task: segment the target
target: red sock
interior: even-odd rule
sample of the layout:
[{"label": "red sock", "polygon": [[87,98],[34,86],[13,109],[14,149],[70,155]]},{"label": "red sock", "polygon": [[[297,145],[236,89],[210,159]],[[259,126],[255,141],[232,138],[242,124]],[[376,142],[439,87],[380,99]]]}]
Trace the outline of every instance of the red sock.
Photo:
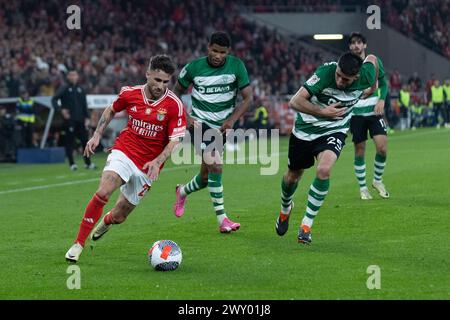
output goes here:
[{"label": "red sock", "polygon": [[76,241],[83,246],[84,246],[86,240],[90,233],[101,216],[103,211],[103,207],[104,207],[108,200],[101,197],[95,193],[91,200],[89,202],[86,208],[83,220],[82,220],[79,231]]},{"label": "red sock", "polygon": [[114,224],[114,220],[111,213],[110,212],[108,213],[104,216],[103,221],[105,224],[106,225]]}]

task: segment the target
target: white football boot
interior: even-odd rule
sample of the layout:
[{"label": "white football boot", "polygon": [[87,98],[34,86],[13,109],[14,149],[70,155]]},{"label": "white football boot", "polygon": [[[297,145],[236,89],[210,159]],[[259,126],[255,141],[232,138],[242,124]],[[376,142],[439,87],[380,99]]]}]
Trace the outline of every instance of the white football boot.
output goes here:
[{"label": "white football boot", "polygon": [[360,196],[362,200],[369,200],[373,199],[367,187],[365,187],[360,189]]},{"label": "white football boot", "polygon": [[76,263],[78,261],[83,249],[83,245],[82,247],[79,243],[76,243],[71,246],[71,247],[67,252],[65,256],[66,260],[70,262]]},{"label": "white football boot", "polygon": [[386,199],[390,197],[389,194],[384,185],[381,181],[374,181],[373,180],[372,185],[379,193],[379,194],[381,197]]},{"label": "white football boot", "polygon": [[100,239],[113,225],[111,224],[107,225],[104,223],[104,219],[101,219],[99,223],[97,225],[92,232],[90,238],[92,239],[90,240],[96,241]]}]

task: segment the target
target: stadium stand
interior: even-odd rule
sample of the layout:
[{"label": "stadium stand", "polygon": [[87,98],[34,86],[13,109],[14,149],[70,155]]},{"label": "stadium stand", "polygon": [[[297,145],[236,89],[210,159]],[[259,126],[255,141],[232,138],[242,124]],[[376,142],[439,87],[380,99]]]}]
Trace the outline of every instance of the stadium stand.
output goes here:
[{"label": "stadium stand", "polygon": [[[26,87],[31,96],[52,96],[57,88],[63,83],[67,70],[73,68],[79,70],[82,85],[89,94],[117,94],[123,85],[143,83],[149,56],[156,53],[169,53],[180,67],[194,58],[205,54],[208,36],[214,30],[225,30],[230,33],[233,43],[233,53],[243,59],[248,69],[256,100],[268,108],[270,115],[270,125],[281,129],[283,134],[289,133],[294,113],[287,107],[287,98],[279,98],[293,94],[319,64],[330,59],[330,55],[321,48],[289,38],[269,28],[244,19],[241,15],[243,8],[238,1],[210,0],[188,0],[181,2],[174,0],[153,0],[150,5],[145,1],[124,2],[119,0],[79,1],[75,3],[82,7],[82,29],[68,31],[66,27],[67,12],[60,9],[71,5],[73,1],[31,1],[27,0],[9,1],[0,0],[0,98],[17,97],[21,88]],[[436,50],[450,58],[449,36],[450,22],[445,19],[449,12],[448,2],[431,0],[391,1],[378,0],[374,2],[389,12],[382,16],[389,25]],[[252,10],[256,12],[288,12],[292,11],[325,12],[361,10],[361,2],[350,0],[333,1],[329,0],[312,1],[308,0],[252,0],[246,2],[245,10]],[[429,94],[429,79],[419,79],[414,75],[400,75],[398,71],[389,69],[392,98],[397,96],[402,84],[408,81],[413,99],[428,104]],[[392,106],[396,109],[395,98]]]}]

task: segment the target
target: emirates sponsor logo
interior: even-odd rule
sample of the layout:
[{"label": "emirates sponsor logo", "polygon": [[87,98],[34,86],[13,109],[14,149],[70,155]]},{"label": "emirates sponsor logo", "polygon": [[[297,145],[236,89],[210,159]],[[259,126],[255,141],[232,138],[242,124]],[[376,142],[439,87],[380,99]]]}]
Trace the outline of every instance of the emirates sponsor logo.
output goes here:
[{"label": "emirates sponsor logo", "polygon": [[129,120],[131,121],[131,127],[133,131],[142,136],[147,137],[154,137],[156,136],[158,132],[160,132],[164,129],[164,125],[157,125],[141,120],[132,118],[134,117],[129,116]]}]

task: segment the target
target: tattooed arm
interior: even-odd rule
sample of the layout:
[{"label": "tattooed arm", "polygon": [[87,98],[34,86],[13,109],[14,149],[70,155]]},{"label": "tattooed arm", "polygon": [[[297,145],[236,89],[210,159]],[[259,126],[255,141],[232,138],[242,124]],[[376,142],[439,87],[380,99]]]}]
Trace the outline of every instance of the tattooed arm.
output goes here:
[{"label": "tattooed arm", "polygon": [[143,167],[144,170],[148,169],[147,172],[148,177],[153,181],[157,180],[159,173],[160,168],[163,163],[169,158],[173,150],[180,142],[179,140],[173,140],[175,141],[170,141],[166,146],[164,150],[153,160],[149,162],[146,163]]},{"label": "tattooed arm", "polygon": [[114,118],[115,112],[112,106],[109,106],[109,107],[105,109],[99,121],[98,122],[97,127],[92,137],[87,143],[84,151],[84,155],[88,157],[89,157],[95,153],[95,149],[96,149],[100,142],[100,140],[105,130],[112,119]]}]

